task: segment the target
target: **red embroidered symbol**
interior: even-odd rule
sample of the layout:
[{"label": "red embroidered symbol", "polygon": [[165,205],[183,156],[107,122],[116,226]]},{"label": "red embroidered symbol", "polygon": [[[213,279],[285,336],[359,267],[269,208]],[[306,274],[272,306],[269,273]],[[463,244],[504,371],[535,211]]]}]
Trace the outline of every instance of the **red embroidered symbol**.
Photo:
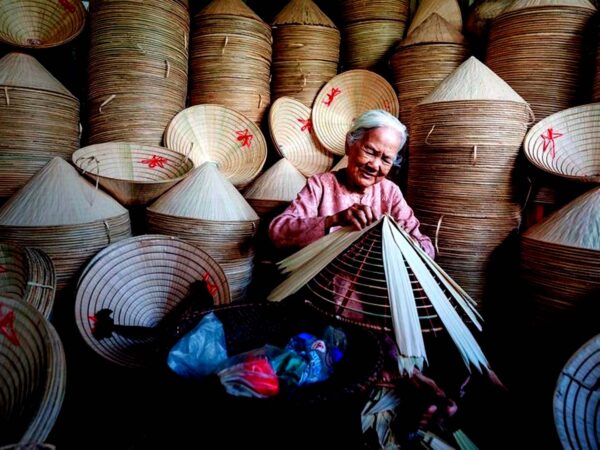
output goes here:
[{"label": "red embroidered symbol", "polygon": [[297,120],[302,124],[300,130],[301,131],[306,131],[310,133],[311,132],[313,127],[311,118],[307,119],[298,118]]},{"label": "red embroidered symbol", "polygon": [[70,0],[58,0],[58,1],[64,9],[71,13],[74,13],[76,10],[75,6],[68,1]]},{"label": "red embroidered symbol", "polygon": [[8,271],[7,270],[5,266],[4,265],[0,265],[0,273],[4,273]]},{"label": "red embroidered symbol", "polygon": [[390,111],[391,109],[391,108],[390,104],[388,100],[384,100],[383,102],[384,108],[385,110]]},{"label": "red embroidered symbol", "polygon": [[3,315],[1,311],[4,306],[1,302],[0,305],[0,333],[4,335],[13,345],[20,346],[19,339],[14,327],[15,318],[15,314],[13,310],[9,310]]},{"label": "red embroidered symbol", "polygon": [[326,94],[327,96],[328,97],[324,100],[324,104],[327,106],[330,106],[334,99],[337,95],[341,94],[341,90],[338,88],[335,87],[331,89],[330,93]]},{"label": "red embroidered symbol", "polygon": [[168,159],[160,156],[154,155],[149,159],[141,160],[140,163],[145,164],[147,164],[149,168],[155,168],[157,167],[164,168],[164,164],[168,162]]},{"label": "red embroidered symbol", "polygon": [[218,289],[216,285],[211,283],[209,280],[209,276],[206,272],[203,276],[203,279],[206,283],[207,289],[210,295],[214,296],[217,293]]},{"label": "red embroidered symbol", "polygon": [[88,317],[88,321],[89,320],[92,333],[96,332],[95,331],[95,330],[97,319],[96,315],[89,315]]},{"label": "red embroidered symbol", "polygon": [[555,143],[555,139],[563,136],[562,133],[555,132],[552,128],[547,128],[546,134],[542,134],[541,137],[543,140],[543,152],[549,149],[552,159],[554,159],[556,154]]},{"label": "red embroidered symbol", "polygon": [[237,136],[237,140],[241,142],[242,143],[242,147],[250,147],[253,137],[254,136],[250,134],[248,129],[244,129],[243,131],[236,131]]}]

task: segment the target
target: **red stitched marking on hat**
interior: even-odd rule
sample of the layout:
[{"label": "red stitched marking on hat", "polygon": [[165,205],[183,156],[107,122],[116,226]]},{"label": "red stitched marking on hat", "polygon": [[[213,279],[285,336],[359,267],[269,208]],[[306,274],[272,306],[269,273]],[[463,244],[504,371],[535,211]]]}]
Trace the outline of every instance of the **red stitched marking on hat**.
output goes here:
[{"label": "red stitched marking on hat", "polygon": [[155,168],[157,167],[164,168],[164,164],[168,162],[167,158],[155,155],[154,155],[149,159],[141,160],[140,163],[145,164],[147,164],[149,168]]},{"label": "red stitched marking on hat", "polygon": [[75,6],[68,1],[70,0],[58,0],[58,3],[67,11],[71,13],[74,13],[76,10]]},{"label": "red stitched marking on hat", "polygon": [[236,131],[238,141],[242,142],[242,147],[250,147],[252,142],[253,137],[254,136],[250,134],[248,129],[245,129],[240,131]]},{"label": "red stitched marking on hat", "polygon": [[543,140],[543,152],[549,149],[552,159],[554,159],[556,155],[555,139],[563,136],[563,134],[554,131],[553,128],[547,128],[546,134],[542,134],[541,137]]},{"label": "red stitched marking on hat", "polygon": [[10,309],[4,314],[1,313],[1,309],[5,306],[0,302],[0,333],[4,335],[13,345],[19,346],[20,344],[18,336],[14,327],[15,318],[15,314],[14,310]]},{"label": "red stitched marking on hat", "polygon": [[313,127],[312,122],[312,121],[310,118],[306,119],[299,118],[297,119],[302,125],[299,131],[304,131],[311,132]]},{"label": "red stitched marking on hat", "polygon": [[326,94],[327,98],[323,101],[326,106],[330,106],[337,95],[341,94],[341,89],[335,87],[331,89],[330,93]]},{"label": "red stitched marking on hat", "polygon": [[210,279],[208,273],[206,273],[203,275],[203,279],[206,283],[207,289],[210,295],[214,296],[217,293],[218,289],[216,285],[210,282]]}]

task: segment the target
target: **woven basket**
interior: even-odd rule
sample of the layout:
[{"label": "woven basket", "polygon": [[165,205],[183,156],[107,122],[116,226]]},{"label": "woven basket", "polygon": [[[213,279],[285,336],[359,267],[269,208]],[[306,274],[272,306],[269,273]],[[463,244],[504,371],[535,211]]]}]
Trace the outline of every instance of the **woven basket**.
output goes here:
[{"label": "woven basket", "polygon": [[32,306],[19,300],[0,297],[0,316],[5,324],[0,335],[0,390],[3,400],[0,406],[0,445],[18,442],[22,443],[43,442],[49,434],[60,412],[66,388],[66,362],[62,344],[57,333],[51,324]]},{"label": "woven basket", "polygon": [[554,394],[553,402],[554,422],[563,448],[582,449],[595,449],[600,448],[600,422],[598,418],[598,405],[599,401],[598,382],[600,378],[600,334],[590,339],[575,352],[565,365],[558,378]]},{"label": "woven basket", "polygon": [[120,142],[109,142],[111,143],[98,144],[82,148],[73,153],[72,158],[74,163],[82,172],[109,192],[123,205],[141,205],[146,204],[157,198],[184,178],[194,166],[193,162],[186,156],[167,148]]},{"label": "woven basket", "polygon": [[145,235],[127,239],[108,247],[96,255],[86,267],[78,282],[75,306],[75,315],[77,326],[86,343],[102,357],[114,363],[128,367],[142,367],[149,364],[153,342],[149,340],[141,341],[117,335],[99,340],[93,337],[94,317],[101,310],[107,308],[112,310],[115,324],[153,327],[184,298],[193,282],[205,279],[212,293],[216,305],[229,302],[229,287],[221,267],[203,250],[174,237],[159,235]]},{"label": "woven basket", "polygon": [[237,111],[218,105],[198,105],[186,109],[173,118],[165,133],[165,142],[167,147],[180,153],[190,157],[196,166],[208,161],[216,162],[220,170],[232,184],[241,189],[252,181],[261,171],[267,156],[267,146],[264,136],[256,124]]},{"label": "woven basket", "polygon": [[600,103],[596,103],[572,108],[558,112],[542,120],[530,129],[525,138],[523,145],[525,154],[529,161],[537,167],[552,174],[578,181],[600,183]]},{"label": "woven basket", "polygon": [[289,160],[304,176],[308,177],[329,170],[333,161],[333,157],[320,143],[314,134],[311,117],[311,109],[300,102],[288,97],[281,97],[272,104],[269,114],[269,130],[275,147],[281,156]]},{"label": "woven basket", "polygon": [[334,77],[324,86],[316,97],[312,112],[312,117],[315,133],[322,145],[334,154],[341,155],[345,153],[346,135],[351,126],[353,120],[361,114],[372,109],[383,109],[397,117],[399,112],[399,103],[395,92],[391,85],[381,76],[371,71],[357,69],[348,71]]},{"label": "woven basket", "polygon": [[80,0],[3,0],[0,4],[0,41],[11,45],[28,48],[47,48],[64,44],[72,40],[81,33],[85,23],[85,8]]},{"label": "woven basket", "polygon": [[56,276],[52,261],[43,251],[32,248],[25,248],[9,243],[0,243],[0,296],[24,301],[35,307],[45,318],[49,319],[53,308],[56,288]]}]

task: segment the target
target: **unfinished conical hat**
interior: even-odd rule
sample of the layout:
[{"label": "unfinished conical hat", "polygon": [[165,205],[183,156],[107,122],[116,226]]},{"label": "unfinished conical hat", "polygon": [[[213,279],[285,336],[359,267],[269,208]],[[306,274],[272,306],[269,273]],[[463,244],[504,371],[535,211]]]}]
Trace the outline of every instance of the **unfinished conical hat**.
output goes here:
[{"label": "unfinished conical hat", "polygon": [[126,214],[127,210],[107,194],[96,188],[77,173],[76,169],[58,156],[51,160],[37,173],[31,178],[29,182],[8,200],[0,209],[0,226],[19,226],[24,227],[74,225],[88,223],[106,219]]},{"label": "unfinished conical hat", "polygon": [[464,62],[447,77],[428,95],[418,104],[423,104],[454,101],[483,100],[509,101],[523,103],[528,103],[501,78],[475,57],[471,57]]},{"label": "unfinished conical hat", "polygon": [[426,359],[422,325],[435,328],[437,332],[445,329],[453,340],[466,365],[481,370],[488,367],[487,361],[465,321],[480,329],[479,320],[473,301],[413,240],[391,217],[385,216],[378,221],[358,232],[347,226],[316,241],[279,263],[279,268],[291,275],[268,296],[269,301],[280,301],[304,287],[303,293],[306,300],[325,313],[370,328],[393,329],[401,356],[399,363],[401,371],[412,373],[413,367],[421,367]]},{"label": "unfinished conical hat", "polygon": [[433,13],[424,21],[408,36],[404,40],[400,42],[399,47],[404,47],[421,44],[430,43],[446,43],[465,44],[465,37],[442,17],[436,13]]},{"label": "unfinished conical hat", "polygon": [[524,152],[529,161],[540,169],[552,174],[579,181],[600,183],[600,103],[593,103],[563,110],[549,116],[540,121],[531,128],[527,134],[523,144]]},{"label": "unfinished conical hat", "polygon": [[216,221],[251,221],[258,220],[258,216],[240,193],[220,172],[215,164],[210,162],[203,164],[192,171],[187,178],[170,190],[151,205],[147,210],[169,216]]},{"label": "unfinished conical hat", "polygon": [[5,86],[41,90],[54,93],[62,94],[70,97],[75,98],[65,87],[32,56],[22,53],[16,52],[12,52],[0,59],[0,86]]},{"label": "unfinished conical hat", "polygon": [[264,136],[256,124],[241,113],[220,105],[203,104],[190,107],[178,113],[171,121],[167,127],[164,139],[167,147],[190,157],[197,167],[208,161],[215,162],[229,181],[239,188],[244,187],[258,175],[265,163],[267,155],[267,146]]},{"label": "unfinished conical hat", "polygon": [[273,26],[294,24],[303,25],[325,26],[338,29],[328,16],[311,0],[292,0],[285,6],[275,18],[272,23]]},{"label": "unfinished conical hat", "polygon": [[255,180],[244,194],[245,199],[273,200],[289,202],[295,199],[297,195],[306,184],[306,179],[287,159],[282,158]]},{"label": "unfinished conical hat", "polygon": [[593,250],[600,250],[600,186],[582,195],[552,214],[544,221],[533,226],[522,235],[530,239],[549,243],[578,248]]},{"label": "unfinished conical hat", "polygon": [[1,0],[0,5],[0,40],[11,45],[28,48],[45,48],[57,46],[70,41],[80,34],[85,24],[85,8],[80,0]]},{"label": "unfinished conical hat", "polygon": [[516,0],[513,4],[504,10],[504,13],[520,10],[539,7],[565,7],[582,8],[596,10],[596,7],[588,0]]},{"label": "unfinished conical hat", "polygon": [[456,0],[422,0],[413,18],[407,33],[409,35],[432,14],[435,13],[442,17],[452,26],[458,31],[462,33],[462,15],[460,6]]},{"label": "unfinished conical hat", "polygon": [[264,23],[264,21],[241,0],[214,0],[197,13],[197,16],[207,16],[216,15],[214,16],[230,15],[238,17],[242,17],[251,18]]},{"label": "unfinished conical hat", "polygon": [[311,109],[299,101],[289,97],[279,97],[271,106],[269,113],[269,130],[275,147],[279,154],[290,161],[301,173],[307,177],[327,171],[331,166],[333,159],[332,154],[323,147],[315,135],[312,124]]}]

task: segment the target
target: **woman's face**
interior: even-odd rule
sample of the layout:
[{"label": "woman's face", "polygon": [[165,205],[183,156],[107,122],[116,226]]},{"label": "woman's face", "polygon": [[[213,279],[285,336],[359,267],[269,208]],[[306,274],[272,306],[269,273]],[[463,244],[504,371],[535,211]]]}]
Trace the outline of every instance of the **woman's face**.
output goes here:
[{"label": "woman's face", "polygon": [[350,187],[361,191],[383,180],[390,170],[394,160],[400,148],[402,138],[399,132],[391,128],[384,127],[367,130],[360,139],[349,145],[347,143],[346,153],[348,157],[347,174]]}]

